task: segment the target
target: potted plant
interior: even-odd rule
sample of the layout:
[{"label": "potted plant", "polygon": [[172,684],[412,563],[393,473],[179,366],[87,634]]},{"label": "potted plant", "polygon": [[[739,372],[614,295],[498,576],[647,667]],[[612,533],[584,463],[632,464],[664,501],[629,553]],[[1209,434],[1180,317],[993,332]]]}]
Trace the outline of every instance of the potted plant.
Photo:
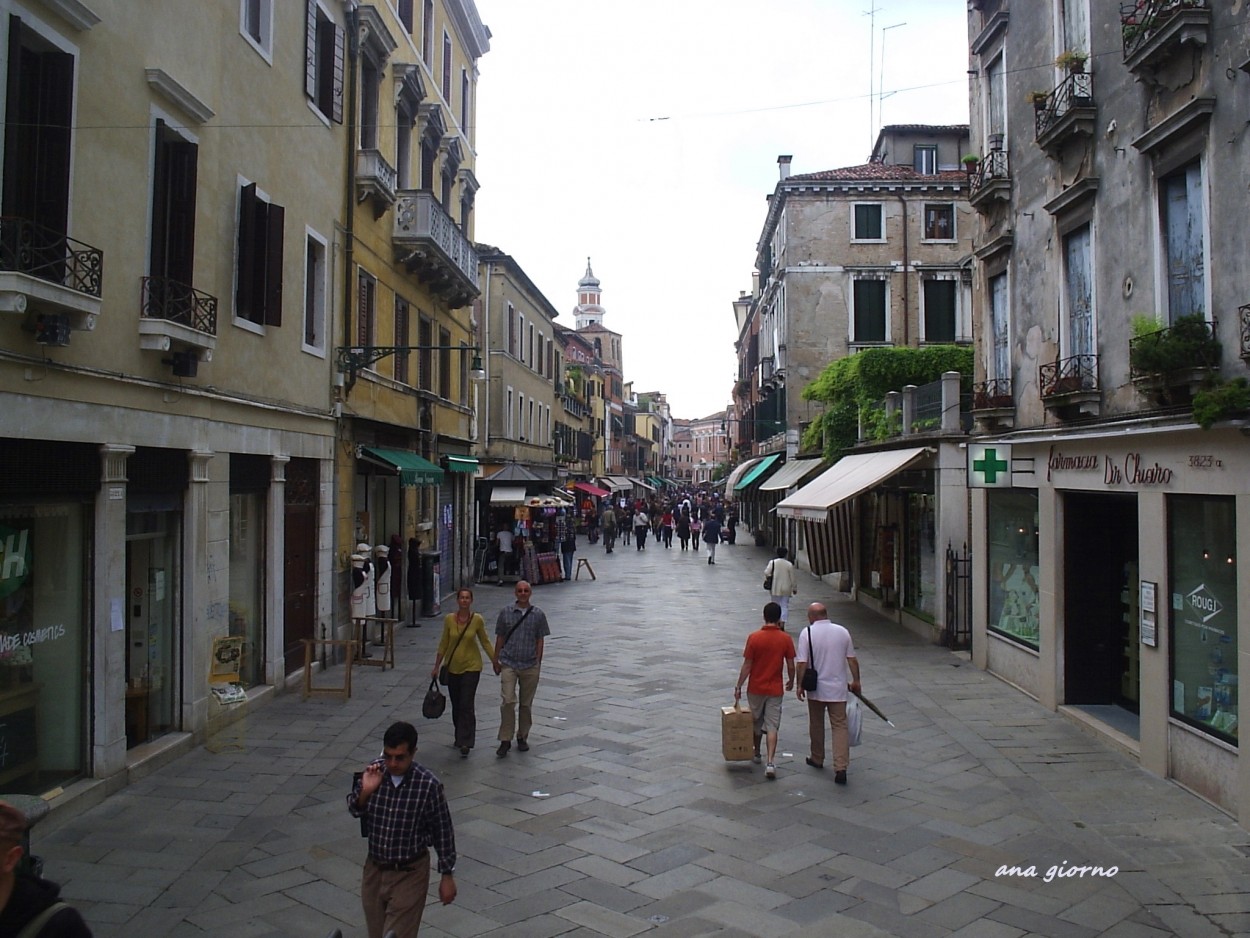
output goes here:
[{"label": "potted plant", "polygon": [[980,157],[975,154],[966,154],[960,159],[966,173],[971,174],[976,172],[980,163]]},{"label": "potted plant", "polygon": [[1050,96],[1050,92],[1043,90],[1033,90],[1028,93],[1028,99],[1036,111],[1044,110],[1047,105],[1047,102]]},{"label": "potted plant", "polygon": [[1219,368],[1222,346],[1201,313],[1178,318],[1171,327],[1161,328],[1152,316],[1135,316],[1132,322],[1133,337],[1129,350],[1130,372],[1139,390],[1166,405],[1183,403],[1192,397],[1195,390]]},{"label": "potted plant", "polygon": [[1056,57],[1055,64],[1058,67],[1066,70],[1070,73],[1076,74],[1084,72],[1086,63],[1089,57],[1087,53],[1076,50],[1065,50]]},{"label": "potted plant", "polygon": [[1004,142],[1004,134],[1000,133],[992,133],[987,136],[988,149],[992,152],[995,151],[1002,151]]},{"label": "potted plant", "polygon": [[1210,428],[1218,419],[1243,415],[1250,411],[1250,383],[1243,376],[1227,381],[1217,381],[1205,387],[1193,396],[1193,416],[1196,423],[1205,430]]}]

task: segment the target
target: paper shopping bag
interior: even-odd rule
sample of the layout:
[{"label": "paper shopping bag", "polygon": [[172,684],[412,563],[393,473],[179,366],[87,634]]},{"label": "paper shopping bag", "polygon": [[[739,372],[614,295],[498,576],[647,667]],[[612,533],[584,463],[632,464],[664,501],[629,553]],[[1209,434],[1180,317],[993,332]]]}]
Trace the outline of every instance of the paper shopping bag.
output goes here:
[{"label": "paper shopping bag", "polygon": [[750,710],[736,705],[721,707],[722,721],[722,742],[723,756],[726,761],[750,761],[754,752],[753,729],[753,719]]}]

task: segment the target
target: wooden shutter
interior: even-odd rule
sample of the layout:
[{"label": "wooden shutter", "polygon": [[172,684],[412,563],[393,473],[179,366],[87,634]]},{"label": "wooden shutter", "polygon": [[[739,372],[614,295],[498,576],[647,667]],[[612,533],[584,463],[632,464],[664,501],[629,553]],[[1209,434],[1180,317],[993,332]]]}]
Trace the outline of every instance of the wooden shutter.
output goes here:
[{"label": "wooden shutter", "polygon": [[270,203],[267,207],[266,222],[264,301],[264,324],[279,327],[282,323],[282,298],[284,243],[284,210],[282,206]]},{"label": "wooden shutter", "polygon": [[240,202],[238,248],[238,265],[236,287],[236,312],[239,317],[258,322],[255,307],[254,285],[257,256],[256,217],[256,184],[245,185],[241,190]]},{"label": "wooden shutter", "polygon": [[1195,163],[1165,179],[1162,186],[1164,220],[1167,261],[1169,325],[1185,315],[1203,315],[1205,308],[1204,242],[1202,223],[1203,204],[1200,165]]},{"label": "wooden shutter", "polygon": [[317,97],[317,72],[318,50],[317,36],[318,10],[315,0],[306,0],[306,39],[305,62],[305,94],[316,103]]},{"label": "wooden shutter", "polygon": [[167,276],[187,286],[193,285],[198,145],[182,140],[171,140],[166,146],[168,165],[167,187],[168,207],[168,222],[165,271]]},{"label": "wooden shutter", "polygon": [[336,24],[334,28],[332,95],[330,118],[336,123],[343,123],[345,87],[344,79],[345,47],[345,30]]},{"label": "wooden shutter", "polygon": [[1093,326],[1090,225],[1085,225],[1068,235],[1065,241],[1065,272],[1068,312],[1068,356],[1094,354]]},{"label": "wooden shutter", "polygon": [[992,278],[989,283],[991,302],[991,328],[993,343],[993,377],[997,379],[1009,379],[1011,375],[1011,366],[1009,350],[1009,331],[1007,285],[1007,275],[1003,273]]}]

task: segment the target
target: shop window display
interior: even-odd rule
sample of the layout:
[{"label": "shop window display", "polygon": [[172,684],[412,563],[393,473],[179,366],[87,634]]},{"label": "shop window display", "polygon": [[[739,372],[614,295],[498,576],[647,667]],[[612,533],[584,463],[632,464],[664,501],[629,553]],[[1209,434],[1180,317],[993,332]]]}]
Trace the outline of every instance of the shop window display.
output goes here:
[{"label": "shop window display", "polygon": [[1172,714],[1232,743],[1238,740],[1237,703],[1238,682],[1236,521],[1233,497],[1171,496],[1168,501],[1172,695]]},{"label": "shop window display", "polygon": [[83,553],[88,538],[80,505],[40,505],[21,507],[0,507],[0,784],[9,792],[38,794],[81,773],[83,762],[83,656],[84,650]]},{"label": "shop window display", "polygon": [[911,609],[931,618],[936,617],[938,592],[937,577],[938,550],[936,540],[936,496],[928,493],[909,493],[907,497],[907,537],[906,586],[905,604]]},{"label": "shop window display", "polygon": [[1034,648],[1038,646],[1039,628],[1038,592],[1039,588],[1038,502],[1036,494],[1031,492],[992,492],[987,493],[988,509],[988,537],[989,587],[988,622],[990,629]]}]

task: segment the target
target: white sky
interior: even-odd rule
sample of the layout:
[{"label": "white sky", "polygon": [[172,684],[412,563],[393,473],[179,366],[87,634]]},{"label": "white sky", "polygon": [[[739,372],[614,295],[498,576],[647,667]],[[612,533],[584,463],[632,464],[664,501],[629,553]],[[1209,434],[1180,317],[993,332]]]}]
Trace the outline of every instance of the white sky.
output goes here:
[{"label": "white sky", "polygon": [[[479,62],[475,237],[512,255],[571,327],[577,287],[589,256],[603,289],[604,325],[623,335],[625,377],[637,391],[665,391],[676,417],[697,418],[725,408],[736,376],[732,301],[751,287],[755,248],[778,175],[776,156],[792,153],[794,174],[865,163],[880,123],[967,123],[968,119],[966,0],[475,0],[482,19],[492,32],[491,49]],[[879,118],[870,106],[870,74],[873,88],[885,88]]]}]

